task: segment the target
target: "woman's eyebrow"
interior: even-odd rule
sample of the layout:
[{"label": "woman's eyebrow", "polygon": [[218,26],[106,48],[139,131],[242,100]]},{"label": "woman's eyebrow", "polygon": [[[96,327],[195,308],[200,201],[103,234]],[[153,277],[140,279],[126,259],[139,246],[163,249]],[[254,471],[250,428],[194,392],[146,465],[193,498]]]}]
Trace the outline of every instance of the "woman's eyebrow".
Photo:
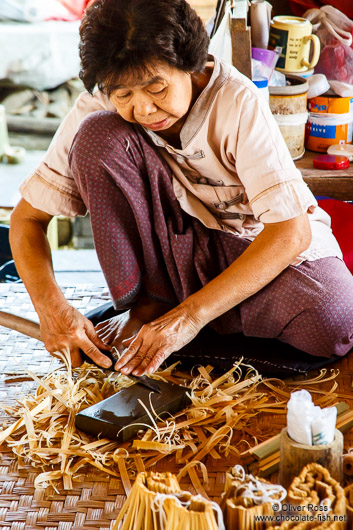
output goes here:
[{"label": "woman's eyebrow", "polygon": [[[158,76],[156,76],[143,83],[137,83],[133,86],[142,86],[142,87],[151,85],[157,83],[161,82],[165,82],[165,81],[162,77]],[[114,86],[112,90],[124,89],[131,88],[131,85],[126,85],[120,84],[115,86]]]}]

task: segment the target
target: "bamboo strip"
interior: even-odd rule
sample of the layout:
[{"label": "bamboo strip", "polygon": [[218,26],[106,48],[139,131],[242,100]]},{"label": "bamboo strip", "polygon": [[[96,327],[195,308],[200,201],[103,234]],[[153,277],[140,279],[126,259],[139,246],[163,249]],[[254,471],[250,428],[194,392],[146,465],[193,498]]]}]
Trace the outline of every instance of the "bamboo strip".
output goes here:
[{"label": "bamboo strip", "polygon": [[[74,420],[76,412],[104,399],[125,386],[131,385],[130,379],[124,376],[109,378],[100,368],[85,364],[79,369],[71,370],[69,359],[61,355],[65,369],[57,369],[42,380],[37,378],[38,388],[35,394],[22,397],[14,407],[3,406],[5,412],[14,419],[14,423],[0,432],[0,441],[6,441],[7,445],[17,456],[19,461],[28,460],[42,472],[36,482],[37,486],[63,478],[65,487],[70,489],[78,471],[87,463],[92,466],[114,477],[124,476],[123,484],[126,491],[131,488],[128,478],[135,473],[151,467],[173,453],[178,464],[201,461],[209,457],[218,460],[234,454],[234,461],[238,461],[241,445],[256,443],[260,431],[252,432],[248,421],[267,410],[277,413],[285,413],[286,400],[294,386],[289,391],[281,380],[270,380],[268,386],[257,372],[238,362],[224,375],[213,380],[210,375],[212,367],[200,368],[198,376],[193,379],[190,375],[170,370],[160,371],[155,377],[189,384],[191,404],[187,409],[160,421],[156,415],[154,428],[146,431],[141,437],[121,445],[106,439],[99,440],[75,429]],[[196,472],[191,472],[193,482],[202,493],[206,493],[205,484],[199,485]],[[327,398],[332,403],[336,398],[331,390]],[[256,447],[249,454],[256,457]],[[245,378],[243,374],[244,367],[246,372]]]}]

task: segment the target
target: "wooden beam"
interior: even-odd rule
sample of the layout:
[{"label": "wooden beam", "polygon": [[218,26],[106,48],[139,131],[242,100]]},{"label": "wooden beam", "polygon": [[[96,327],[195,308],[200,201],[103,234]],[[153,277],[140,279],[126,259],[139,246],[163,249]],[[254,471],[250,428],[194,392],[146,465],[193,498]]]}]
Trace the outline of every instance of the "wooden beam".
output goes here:
[{"label": "wooden beam", "polygon": [[247,17],[248,5],[246,0],[233,0],[233,7],[231,10],[230,26],[232,43],[232,60],[233,64],[239,71],[250,79],[252,78],[251,69],[251,31],[247,24]]}]

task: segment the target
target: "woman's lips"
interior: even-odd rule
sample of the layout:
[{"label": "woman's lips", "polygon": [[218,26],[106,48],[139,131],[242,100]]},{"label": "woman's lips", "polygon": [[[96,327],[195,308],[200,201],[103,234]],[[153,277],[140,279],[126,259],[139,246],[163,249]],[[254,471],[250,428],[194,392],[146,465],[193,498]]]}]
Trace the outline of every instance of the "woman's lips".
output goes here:
[{"label": "woman's lips", "polygon": [[142,126],[149,129],[154,130],[159,130],[163,128],[167,125],[168,119],[169,118],[165,118],[164,120],[157,122],[156,122],[149,124],[141,123]]}]

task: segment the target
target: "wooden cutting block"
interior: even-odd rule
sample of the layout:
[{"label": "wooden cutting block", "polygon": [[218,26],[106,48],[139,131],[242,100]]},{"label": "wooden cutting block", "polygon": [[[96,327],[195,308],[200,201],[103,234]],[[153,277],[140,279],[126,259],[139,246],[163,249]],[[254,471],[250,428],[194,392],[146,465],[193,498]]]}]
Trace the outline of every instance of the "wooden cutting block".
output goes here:
[{"label": "wooden cutting block", "polygon": [[[75,424],[77,428],[85,432],[108,438],[120,442],[124,442],[136,435],[138,431],[145,429],[154,424],[145,409],[140,402],[144,404],[154,420],[159,421],[155,414],[164,419],[169,418],[169,414],[174,414],[192,403],[186,393],[189,389],[175,384],[158,381],[161,392],[154,392],[139,384],[135,384],[118,392],[112,396],[76,414]],[[150,401],[152,405],[155,412],[153,412]]]}]

